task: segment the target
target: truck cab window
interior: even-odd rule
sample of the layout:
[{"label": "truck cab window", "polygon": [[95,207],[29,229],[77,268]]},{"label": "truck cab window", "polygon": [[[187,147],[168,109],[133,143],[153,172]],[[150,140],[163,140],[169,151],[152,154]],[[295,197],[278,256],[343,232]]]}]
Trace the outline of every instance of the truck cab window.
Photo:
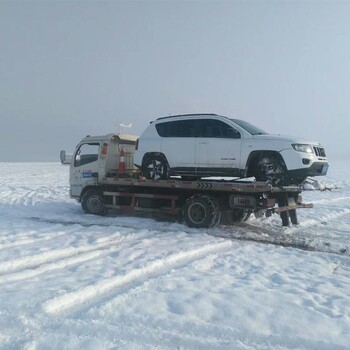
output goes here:
[{"label": "truck cab window", "polygon": [[95,161],[97,161],[99,152],[99,143],[86,143],[81,145],[78,149],[75,154],[74,161],[74,166],[77,167],[81,166],[85,164],[91,163]]}]

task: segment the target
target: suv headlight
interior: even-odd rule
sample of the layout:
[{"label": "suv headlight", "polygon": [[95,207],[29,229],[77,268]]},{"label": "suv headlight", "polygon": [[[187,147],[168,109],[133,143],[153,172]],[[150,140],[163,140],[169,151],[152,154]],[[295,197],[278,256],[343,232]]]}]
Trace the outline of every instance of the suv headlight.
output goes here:
[{"label": "suv headlight", "polygon": [[313,153],[313,150],[311,146],[307,144],[292,144],[293,149],[299,152],[309,153],[309,154]]}]

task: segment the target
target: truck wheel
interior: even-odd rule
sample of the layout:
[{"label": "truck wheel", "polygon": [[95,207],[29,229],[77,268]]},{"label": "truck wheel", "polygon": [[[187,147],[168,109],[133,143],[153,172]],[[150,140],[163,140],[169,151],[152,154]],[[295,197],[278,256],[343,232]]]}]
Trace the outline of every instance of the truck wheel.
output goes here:
[{"label": "truck wheel", "polygon": [[252,212],[241,209],[235,209],[233,210],[229,210],[222,213],[221,220],[221,224],[226,225],[233,225],[247,220]]},{"label": "truck wheel", "polygon": [[159,180],[168,178],[168,173],[169,167],[167,162],[165,158],[161,155],[157,154],[153,154],[148,157],[143,161],[142,168],[142,172],[144,176],[148,179]]},{"label": "truck wheel", "polygon": [[220,208],[215,198],[210,196],[200,195],[194,195],[187,200],[182,210],[183,216],[188,226],[196,228],[213,227],[219,222],[221,213]]},{"label": "truck wheel", "polygon": [[88,190],[82,197],[81,204],[84,211],[89,214],[100,215],[104,215],[106,212],[106,210],[101,193],[96,190]]},{"label": "truck wheel", "polygon": [[275,156],[271,155],[264,155],[256,161],[254,166],[252,170],[252,174],[256,179],[258,181],[273,181],[277,185],[287,185],[288,183],[285,167],[281,163]]}]

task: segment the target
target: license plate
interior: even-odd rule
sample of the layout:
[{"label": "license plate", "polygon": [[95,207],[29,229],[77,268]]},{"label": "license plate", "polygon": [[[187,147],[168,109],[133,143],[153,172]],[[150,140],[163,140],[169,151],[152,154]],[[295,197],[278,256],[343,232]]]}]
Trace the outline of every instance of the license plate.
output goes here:
[{"label": "license plate", "polygon": [[321,175],[326,175],[328,171],[329,165],[328,164],[324,164],[322,168]]}]

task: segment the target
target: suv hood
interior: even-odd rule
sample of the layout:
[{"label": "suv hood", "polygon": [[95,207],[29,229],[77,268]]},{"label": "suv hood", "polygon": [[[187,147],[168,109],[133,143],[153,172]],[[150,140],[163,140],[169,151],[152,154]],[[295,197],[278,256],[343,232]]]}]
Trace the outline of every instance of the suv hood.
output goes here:
[{"label": "suv hood", "polygon": [[254,139],[263,140],[271,140],[284,142],[297,143],[315,145],[320,145],[320,143],[315,141],[306,140],[302,138],[298,137],[290,136],[275,134],[260,134],[258,135],[252,135],[253,140]]}]

